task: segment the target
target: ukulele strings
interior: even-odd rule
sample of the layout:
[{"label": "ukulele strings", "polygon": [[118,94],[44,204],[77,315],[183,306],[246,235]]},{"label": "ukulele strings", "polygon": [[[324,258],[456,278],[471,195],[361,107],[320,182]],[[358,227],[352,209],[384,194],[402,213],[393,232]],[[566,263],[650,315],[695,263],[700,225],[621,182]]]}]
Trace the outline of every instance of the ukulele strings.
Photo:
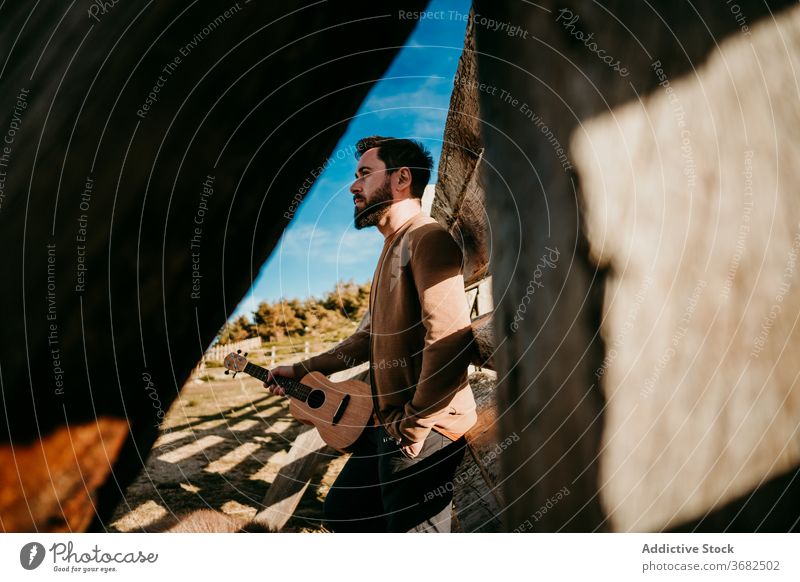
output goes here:
[{"label": "ukulele strings", "polygon": [[[297,381],[289,378],[278,376],[274,376],[276,383],[285,389],[289,395],[294,397],[306,402],[312,389]],[[266,381],[268,377],[268,370],[260,366],[248,362],[245,368],[244,372],[262,381]]]}]

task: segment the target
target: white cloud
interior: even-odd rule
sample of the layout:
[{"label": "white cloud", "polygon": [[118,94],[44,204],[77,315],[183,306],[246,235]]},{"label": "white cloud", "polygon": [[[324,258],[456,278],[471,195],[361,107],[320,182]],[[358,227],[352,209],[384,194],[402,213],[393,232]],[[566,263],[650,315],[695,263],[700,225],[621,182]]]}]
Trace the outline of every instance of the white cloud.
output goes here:
[{"label": "white cloud", "polygon": [[421,138],[441,138],[447,114],[447,109],[452,88],[452,80],[435,76],[427,79],[415,90],[377,96],[370,96],[365,102],[362,108],[362,114],[375,116],[380,119],[406,117],[410,125],[413,136]]},{"label": "white cloud", "polygon": [[343,232],[338,232],[322,227],[311,225],[303,224],[289,229],[285,232],[277,251],[279,260],[301,261],[305,262],[310,261],[327,265],[350,265],[357,264],[374,259],[376,249],[380,249],[383,241],[382,237],[378,231],[374,229],[359,231],[349,228]]}]

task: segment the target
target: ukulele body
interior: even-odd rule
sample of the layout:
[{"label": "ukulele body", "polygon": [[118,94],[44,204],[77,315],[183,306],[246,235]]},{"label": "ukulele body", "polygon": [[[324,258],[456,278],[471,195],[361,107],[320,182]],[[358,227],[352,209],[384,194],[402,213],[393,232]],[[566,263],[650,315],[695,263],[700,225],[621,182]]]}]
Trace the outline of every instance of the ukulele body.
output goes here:
[{"label": "ukulele body", "polygon": [[307,400],[303,401],[296,398],[290,398],[290,412],[298,421],[315,426],[325,442],[333,448],[342,451],[347,451],[359,438],[372,417],[373,407],[371,388],[367,383],[355,380],[349,380],[341,382],[333,382],[319,372],[311,372],[303,377],[299,382],[313,389]]}]

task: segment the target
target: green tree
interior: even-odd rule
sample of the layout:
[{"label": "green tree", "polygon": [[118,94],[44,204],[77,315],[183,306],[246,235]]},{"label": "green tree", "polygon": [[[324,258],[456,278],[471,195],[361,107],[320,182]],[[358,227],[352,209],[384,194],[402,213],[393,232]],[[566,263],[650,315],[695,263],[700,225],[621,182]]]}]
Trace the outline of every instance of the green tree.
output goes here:
[{"label": "green tree", "polygon": [[305,325],[298,312],[303,312],[302,304],[296,299],[292,299],[279,304],[276,307],[278,314],[278,333],[287,336],[298,335],[304,333],[304,329]]},{"label": "green tree", "polygon": [[227,343],[250,337],[260,336],[265,342],[273,342],[297,335],[330,336],[341,336],[352,332],[352,327],[360,321],[368,308],[371,283],[368,281],[360,285],[350,279],[336,284],[331,292],[325,293],[321,299],[313,297],[303,300],[295,298],[274,302],[262,301],[252,315],[252,324],[244,315],[225,325],[218,336],[218,343]]},{"label": "green tree", "polygon": [[226,344],[246,339],[255,336],[255,328],[246,315],[241,315],[233,321],[225,324],[218,336],[217,343]]},{"label": "green tree", "polygon": [[263,301],[258,305],[257,309],[253,314],[253,319],[258,335],[265,341],[273,341],[277,336],[276,332],[278,325],[278,314],[275,306],[270,303]]},{"label": "green tree", "polygon": [[344,282],[340,282],[335,286],[334,290],[326,295],[322,303],[324,307],[330,311],[338,312],[348,319],[360,319],[368,307],[370,282],[360,285],[351,280]]}]

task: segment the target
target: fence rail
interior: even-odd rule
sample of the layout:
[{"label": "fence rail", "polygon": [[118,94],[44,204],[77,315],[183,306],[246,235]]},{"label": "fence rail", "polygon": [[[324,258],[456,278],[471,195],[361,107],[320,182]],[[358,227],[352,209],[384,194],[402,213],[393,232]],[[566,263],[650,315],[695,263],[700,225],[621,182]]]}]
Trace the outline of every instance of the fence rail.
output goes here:
[{"label": "fence rail", "polygon": [[[262,343],[260,338],[250,338],[242,341],[225,344],[218,344],[209,348],[205,353],[195,369],[196,374],[204,372],[206,368],[206,362],[211,361],[222,362],[229,353],[239,351],[246,352],[261,349]],[[269,367],[274,366],[278,360],[297,354],[298,350],[292,346],[271,346],[266,350],[269,355]],[[309,341],[304,341],[302,354],[308,358],[312,349]]]},{"label": "fence rail", "polygon": [[235,352],[238,350],[249,351],[261,348],[261,339],[257,337],[227,344],[218,344],[209,348],[205,353],[203,357],[203,361],[214,360],[221,361],[231,352]]}]

